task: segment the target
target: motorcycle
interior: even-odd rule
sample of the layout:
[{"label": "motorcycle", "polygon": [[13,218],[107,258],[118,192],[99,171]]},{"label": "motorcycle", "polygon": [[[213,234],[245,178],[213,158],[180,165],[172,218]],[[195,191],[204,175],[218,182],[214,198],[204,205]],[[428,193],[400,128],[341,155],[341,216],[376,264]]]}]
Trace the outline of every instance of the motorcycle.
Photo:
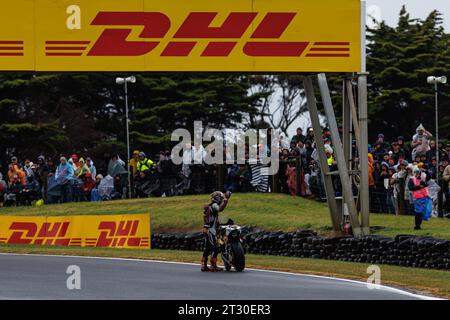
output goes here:
[{"label": "motorcycle", "polygon": [[242,233],[242,227],[235,225],[230,219],[227,224],[221,225],[219,226],[218,239],[218,244],[220,245],[221,255],[226,270],[230,271],[232,267],[238,272],[242,272],[245,267],[245,253],[243,244]]}]

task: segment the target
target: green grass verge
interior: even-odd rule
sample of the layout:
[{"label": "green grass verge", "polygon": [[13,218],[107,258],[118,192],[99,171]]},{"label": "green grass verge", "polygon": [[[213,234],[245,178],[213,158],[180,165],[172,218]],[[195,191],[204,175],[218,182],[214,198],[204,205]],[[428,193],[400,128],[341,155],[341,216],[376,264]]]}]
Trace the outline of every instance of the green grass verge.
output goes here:
[{"label": "green grass verge", "polygon": [[[246,264],[248,268],[266,269],[299,273],[332,276],[349,279],[366,281],[368,276],[367,271],[368,264],[315,259],[289,257],[263,256],[248,254],[246,258]],[[85,256],[133,258],[142,259],[199,263],[201,252],[166,250],[143,250],[99,248],[86,248],[12,245],[0,245],[0,252],[6,253],[74,255]],[[446,271],[403,267],[384,265],[380,265],[381,271],[381,280],[382,284],[411,290],[424,294],[446,298],[450,298],[450,272]]]},{"label": "green grass verge", "polygon": [[[209,200],[208,194],[199,196],[187,196],[160,198],[153,198],[113,201],[109,202],[94,202],[73,203],[58,205],[47,205],[40,207],[26,207],[0,208],[0,215],[61,215],[84,214],[110,214],[143,213],[152,211],[152,219],[153,231],[160,232],[167,232],[171,231],[186,232],[198,231],[202,224],[202,208]],[[233,194],[227,209],[221,214],[232,218],[237,223],[243,225],[250,225],[268,230],[274,230],[293,231],[300,228],[314,229],[322,235],[326,236],[331,234],[331,224],[327,205],[312,200],[280,194],[254,194]],[[383,214],[371,214],[370,223],[374,228],[373,234],[392,236],[399,234],[411,234],[450,239],[450,219],[439,219],[435,218],[423,223],[423,230],[413,231],[414,217],[410,216],[399,216]]]}]

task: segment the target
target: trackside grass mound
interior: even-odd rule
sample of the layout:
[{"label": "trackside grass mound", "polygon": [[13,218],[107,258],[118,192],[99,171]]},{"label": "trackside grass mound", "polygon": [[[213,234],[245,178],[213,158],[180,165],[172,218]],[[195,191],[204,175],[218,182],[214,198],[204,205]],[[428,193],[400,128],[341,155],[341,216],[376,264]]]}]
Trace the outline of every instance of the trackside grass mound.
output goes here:
[{"label": "trackside grass mound", "polygon": [[[194,232],[200,230],[202,223],[202,208],[209,200],[208,194],[198,196],[186,196],[124,200],[105,202],[88,202],[47,205],[39,207],[24,207],[0,208],[0,215],[56,215],[93,214],[118,214],[151,212],[152,228],[153,232]],[[298,229],[313,229],[323,236],[331,235],[331,226],[328,209],[326,204],[298,197],[280,194],[270,194],[253,193],[249,194],[233,194],[228,207],[222,214],[233,219],[237,223],[241,225],[249,225],[270,231],[294,231]],[[423,224],[423,230],[413,231],[414,216],[397,216],[390,214],[371,214],[370,219],[372,234],[389,236],[393,237],[398,234],[411,234],[421,236],[431,236],[444,239],[450,239],[450,219],[443,219],[433,218]]]}]

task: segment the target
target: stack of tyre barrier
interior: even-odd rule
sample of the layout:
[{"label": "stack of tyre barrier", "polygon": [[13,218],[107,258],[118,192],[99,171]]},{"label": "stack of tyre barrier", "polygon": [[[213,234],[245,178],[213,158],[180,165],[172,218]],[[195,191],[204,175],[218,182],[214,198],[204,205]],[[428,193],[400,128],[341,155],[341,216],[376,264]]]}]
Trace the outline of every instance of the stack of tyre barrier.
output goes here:
[{"label": "stack of tyre barrier", "polygon": [[[427,237],[420,237],[412,235],[398,235],[394,238],[379,236],[370,236],[359,238],[355,238],[351,236],[344,236],[328,238],[320,237],[313,230],[299,230],[295,232],[271,232],[253,229],[245,226],[243,234],[245,246],[247,253],[266,255],[291,256],[357,262],[376,264],[388,264],[402,266],[441,269],[450,269],[450,241]],[[188,234],[178,234],[158,233],[152,234],[152,248],[163,249],[190,250],[199,251],[203,250],[203,237],[202,232]]]}]

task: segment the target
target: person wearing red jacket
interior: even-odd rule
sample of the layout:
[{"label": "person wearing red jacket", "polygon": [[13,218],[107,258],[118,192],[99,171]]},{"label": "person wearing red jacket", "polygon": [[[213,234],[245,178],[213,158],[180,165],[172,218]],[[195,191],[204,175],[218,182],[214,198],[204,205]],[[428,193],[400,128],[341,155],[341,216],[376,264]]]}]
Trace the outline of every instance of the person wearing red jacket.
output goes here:
[{"label": "person wearing red jacket", "polygon": [[91,195],[91,191],[96,187],[96,183],[93,179],[92,176],[93,175],[89,172],[85,174],[83,178],[82,191],[83,189],[84,197],[89,201],[90,201]]}]

